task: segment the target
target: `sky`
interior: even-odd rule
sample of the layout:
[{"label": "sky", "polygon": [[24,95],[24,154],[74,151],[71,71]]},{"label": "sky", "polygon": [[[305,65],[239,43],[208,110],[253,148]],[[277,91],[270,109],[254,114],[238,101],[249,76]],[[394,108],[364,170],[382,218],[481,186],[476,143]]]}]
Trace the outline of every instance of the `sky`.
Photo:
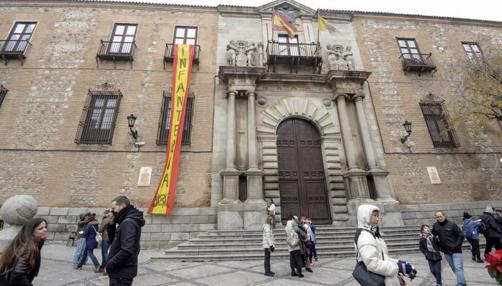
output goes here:
[{"label": "sky", "polygon": [[[296,0],[299,2],[314,9],[352,10],[363,11],[386,12],[409,14],[415,14],[435,16],[443,16],[487,20],[502,21],[502,2],[499,0],[423,0],[418,1],[396,0],[301,0]],[[272,0],[204,0],[115,0],[113,1],[134,2],[143,2],[160,3],[183,4],[214,6],[221,4],[247,6],[258,6],[274,1]]]}]

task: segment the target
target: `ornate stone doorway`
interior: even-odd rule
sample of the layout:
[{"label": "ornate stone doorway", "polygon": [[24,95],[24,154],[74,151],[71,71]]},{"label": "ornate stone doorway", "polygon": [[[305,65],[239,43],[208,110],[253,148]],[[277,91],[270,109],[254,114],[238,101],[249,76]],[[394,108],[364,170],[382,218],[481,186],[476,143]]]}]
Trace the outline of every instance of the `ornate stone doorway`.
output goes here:
[{"label": "ornate stone doorway", "polygon": [[309,123],[308,121],[297,118],[291,118],[282,122],[277,129],[277,138],[278,174],[281,208],[281,219],[284,224],[292,215],[303,215],[309,217],[318,224],[330,224],[331,220],[329,203],[326,185],[326,181],[321,150],[321,137],[316,127]]}]

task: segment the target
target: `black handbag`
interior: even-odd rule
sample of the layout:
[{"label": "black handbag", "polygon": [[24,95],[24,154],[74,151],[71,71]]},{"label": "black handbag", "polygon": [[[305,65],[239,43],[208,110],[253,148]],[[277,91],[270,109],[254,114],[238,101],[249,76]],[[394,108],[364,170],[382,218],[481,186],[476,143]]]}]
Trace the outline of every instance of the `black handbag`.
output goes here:
[{"label": "black handbag", "polygon": [[356,265],[353,271],[352,275],[355,279],[360,285],[367,286],[385,286],[385,277],[381,275],[368,271],[363,261],[359,261]]},{"label": "black handbag", "polygon": [[[384,276],[368,271],[363,261],[357,262],[352,274],[352,275],[359,284],[363,286],[385,286],[385,276]],[[359,229],[356,231],[355,238],[355,243],[357,248],[357,241],[361,231],[366,231],[373,235],[376,239],[375,235],[371,232],[365,229]],[[357,261],[358,250],[356,253],[356,259]],[[384,258],[383,252],[381,257]]]}]

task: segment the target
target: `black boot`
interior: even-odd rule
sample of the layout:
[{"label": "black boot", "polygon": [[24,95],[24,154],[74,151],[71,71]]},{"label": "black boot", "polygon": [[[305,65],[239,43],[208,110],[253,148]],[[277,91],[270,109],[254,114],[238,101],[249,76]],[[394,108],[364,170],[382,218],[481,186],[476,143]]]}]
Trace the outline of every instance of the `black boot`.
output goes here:
[{"label": "black boot", "polygon": [[297,270],[298,277],[301,278],[305,276],[302,274],[302,270],[303,269],[299,268]]},{"label": "black boot", "polygon": [[296,273],[294,269],[291,270],[291,275],[292,277],[297,276],[299,275]]}]

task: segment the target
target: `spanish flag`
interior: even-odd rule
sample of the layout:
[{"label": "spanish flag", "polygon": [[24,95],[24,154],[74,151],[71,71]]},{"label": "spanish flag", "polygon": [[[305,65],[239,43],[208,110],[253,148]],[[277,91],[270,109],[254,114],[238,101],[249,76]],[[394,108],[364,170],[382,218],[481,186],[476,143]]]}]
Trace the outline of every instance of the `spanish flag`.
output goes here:
[{"label": "spanish flag", "polygon": [[280,30],[282,29],[286,31],[288,34],[290,38],[292,38],[296,36],[297,32],[297,30],[293,23],[289,22],[284,16],[280,14],[280,12],[274,9],[272,13],[273,17],[273,27]]}]

